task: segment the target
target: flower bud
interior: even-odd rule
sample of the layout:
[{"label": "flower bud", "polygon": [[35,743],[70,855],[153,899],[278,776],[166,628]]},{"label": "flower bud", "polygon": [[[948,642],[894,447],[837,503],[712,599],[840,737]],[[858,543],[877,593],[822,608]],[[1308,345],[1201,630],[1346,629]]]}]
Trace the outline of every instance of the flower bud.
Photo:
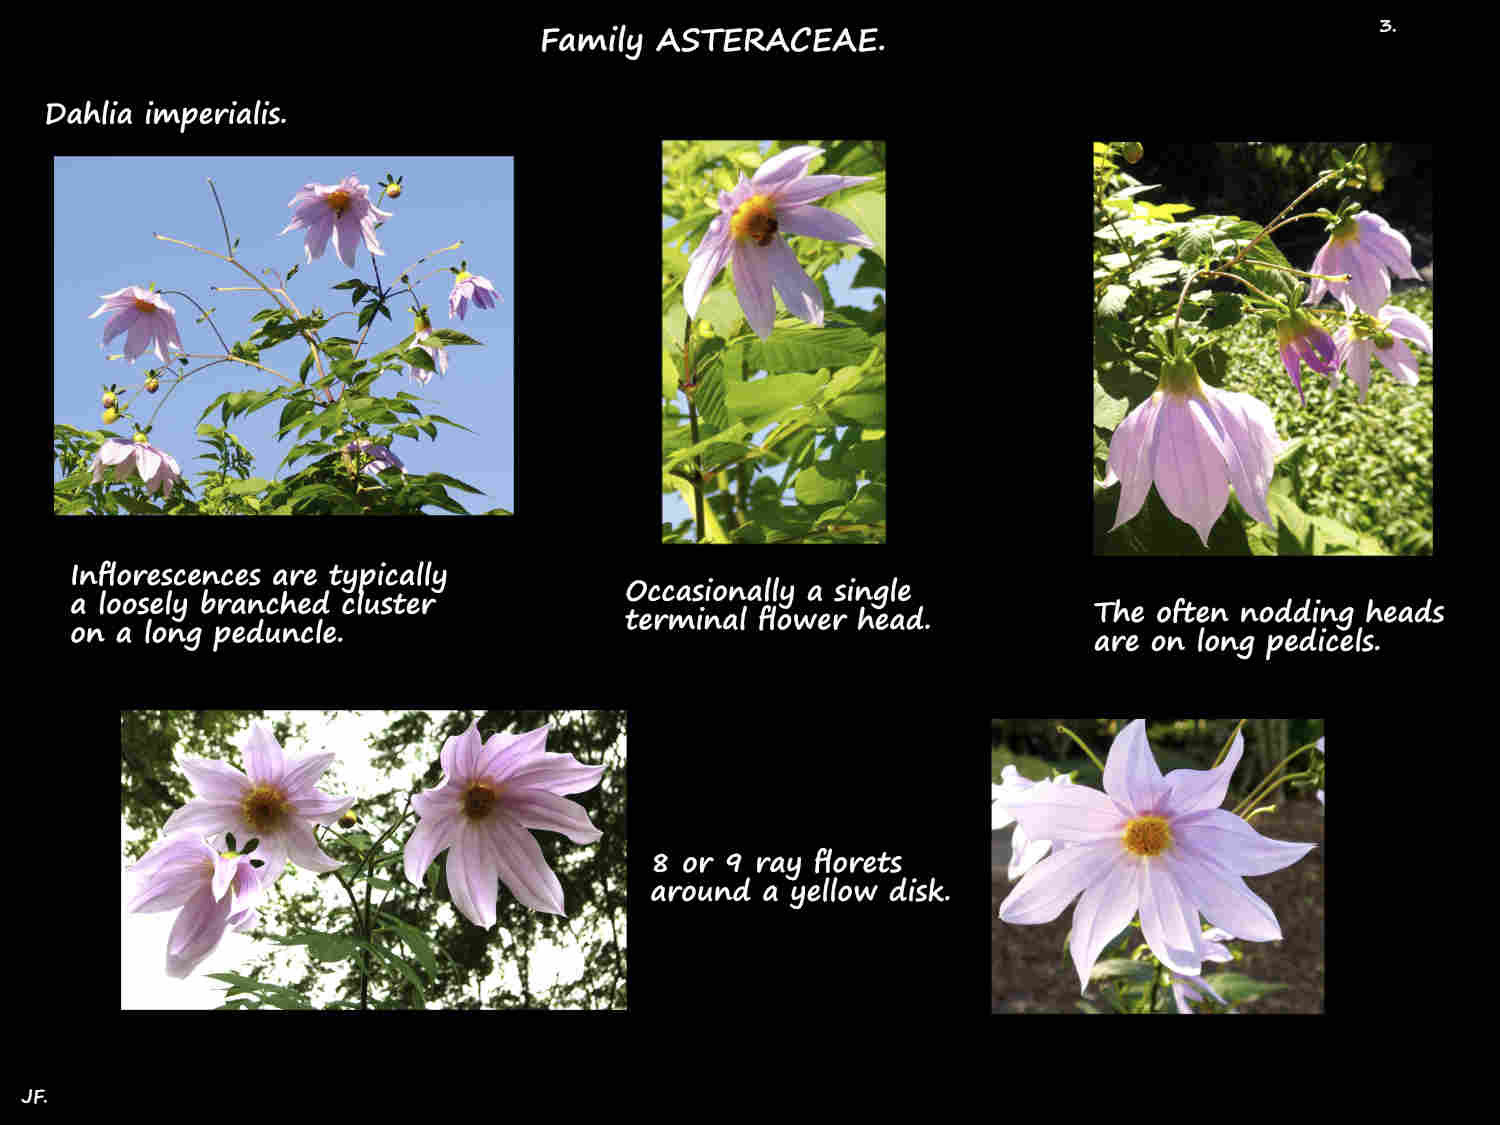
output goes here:
[{"label": "flower bud", "polygon": [[107,391],[102,395],[101,402],[103,406],[110,407],[116,406],[117,398],[113,392]]},{"label": "flower bud", "polygon": [[159,382],[154,376],[146,378],[144,385],[146,391],[153,394],[159,389]]},{"label": "flower bud", "polygon": [[102,412],[102,419],[105,424],[112,424],[119,418],[119,412],[112,405]]},{"label": "flower bud", "polygon": [[1132,164],[1139,162],[1143,156],[1143,146],[1138,142],[1126,142],[1123,147],[1123,154],[1126,161]]},{"label": "flower bud", "polygon": [[352,808],[340,816],[338,823],[340,827],[346,828],[352,828],[358,821],[357,815]]},{"label": "flower bud", "polygon": [[401,195],[402,189],[400,183],[393,183],[388,185],[386,192],[387,198],[396,198]]},{"label": "flower bud", "polygon": [[137,444],[149,444],[149,437],[143,432],[137,431],[133,436],[133,442]]}]

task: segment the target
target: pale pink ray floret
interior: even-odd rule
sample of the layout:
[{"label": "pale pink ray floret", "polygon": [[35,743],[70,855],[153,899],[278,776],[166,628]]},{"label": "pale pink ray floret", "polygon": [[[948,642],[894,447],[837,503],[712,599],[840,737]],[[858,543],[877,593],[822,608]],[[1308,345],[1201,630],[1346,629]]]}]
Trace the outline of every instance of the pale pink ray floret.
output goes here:
[{"label": "pale pink ray floret", "polygon": [[[1344,366],[1348,378],[1358,386],[1360,403],[1364,403],[1371,378],[1370,360],[1373,354],[1401,385],[1414,386],[1419,383],[1418,361],[1406,344],[1407,339],[1430,355],[1433,351],[1432,329],[1418,316],[1398,306],[1386,305],[1375,316],[1379,329],[1368,335],[1356,331],[1347,323],[1335,332],[1333,338],[1337,353],[1337,361],[1329,375],[1330,384],[1336,386],[1339,366]],[[1352,303],[1345,298],[1345,309],[1352,309]]]},{"label": "pale pink ray floret", "polygon": [[[1169,970],[1174,1000],[1179,1014],[1196,1014],[1191,1004],[1203,1001],[1207,997],[1211,997],[1227,1009],[1226,1014],[1237,1014],[1203,976],[1193,978]],[[1219,963],[1233,962],[1233,955],[1222,943],[1235,937],[1220,927],[1212,927],[1202,933],[1203,960]]]},{"label": "pale pink ray floret", "polygon": [[99,483],[107,472],[112,472],[116,481],[123,481],[135,471],[149,494],[160,492],[166,497],[170,498],[174,484],[181,480],[180,466],[171,455],[145,441],[127,441],[116,438],[108,438],[101,444],[92,462],[92,482]]},{"label": "pale pink ray floret", "polygon": [[357,248],[361,240],[372,255],[383,255],[375,230],[377,222],[389,219],[393,213],[378,209],[368,200],[369,187],[360,183],[352,174],[336,185],[309,183],[296,193],[288,203],[294,212],[292,220],[277,236],[296,230],[306,230],[304,248],[308,263],[322,256],[331,237],[337,254],[347,267],[354,269]]},{"label": "pale pink ray floret", "polygon": [[[1013,763],[1002,768],[1002,785],[992,787],[992,831],[1011,825],[1016,819],[1010,807],[1014,802],[1037,794],[1043,786],[1055,784],[1071,785],[1071,779],[1065,775],[1035,783],[1021,775]],[[1016,824],[1011,837],[1011,854],[1007,874],[1012,881],[1016,880],[1043,858],[1052,847],[1052,841],[1031,839],[1020,825]]]},{"label": "pale pink ray floret", "polygon": [[127,333],[123,355],[131,364],[150,347],[160,362],[165,363],[169,358],[164,348],[183,350],[175,320],[175,310],[159,293],[135,286],[128,286],[101,297],[103,303],[89,318],[96,318],[108,310],[114,313],[104,328],[100,347],[107,347],[110,341],[122,333]]},{"label": "pale pink ray floret", "polygon": [[1120,421],[1111,438],[1104,488],[1118,481],[1122,484],[1113,531],[1138,514],[1153,483],[1170,513],[1191,525],[1207,548],[1210,531],[1226,508],[1231,482],[1241,506],[1258,522],[1275,529],[1267,501],[1276,461],[1283,447],[1271,409],[1249,394],[1221,390],[1202,383],[1189,362],[1165,363],[1159,388]]},{"label": "pale pink ray floret", "polygon": [[1336,380],[1337,354],[1333,338],[1315,316],[1294,307],[1288,317],[1278,319],[1276,327],[1279,353],[1302,403],[1305,407],[1305,396],[1300,377],[1300,366],[1304,361],[1310,367]]},{"label": "pale pink ray floret", "polygon": [[1198,976],[1205,953],[1200,915],[1243,940],[1276,941],[1282,935],[1272,908],[1244,885],[1243,876],[1269,873],[1296,862],[1316,845],[1279,842],[1262,836],[1243,820],[1220,807],[1244,748],[1239,734],[1221,766],[1210,770],[1177,769],[1163,777],[1147,743],[1144,719],[1129,723],[1112,744],[1103,775],[1104,793],[1081,785],[1056,786],[1012,805],[1017,821],[1033,839],[1052,839],[1058,848],[1029,871],[1000,906],[999,919],[1013,924],[1039,924],[1053,921],[1077,898],[1069,947],[1084,990],[1100,951],[1138,915],[1149,949],[1170,971]]},{"label": "pale pink ray floret", "polygon": [[184,758],[181,765],[196,793],[194,799],[171,815],[163,831],[193,830],[203,835],[232,832],[242,844],[258,838],[256,857],[267,863],[261,874],[264,885],[274,884],[290,858],[300,866],[321,874],[343,866],[322,851],[313,833],[313,824],[329,826],[356,802],[354,797],[332,797],[316,788],[318,779],[337,756],[331,751],[288,757],[267,728],[257,722],[251,728],[242,747],[245,773],[222,761],[196,757]]},{"label": "pale pink ray floret", "polygon": [[1373,314],[1384,305],[1390,294],[1390,275],[1417,280],[1422,278],[1411,262],[1411,243],[1381,217],[1369,212],[1360,212],[1347,219],[1334,230],[1315,258],[1311,273],[1323,275],[1351,275],[1348,282],[1330,282],[1314,278],[1305,305],[1317,305],[1327,293],[1341,299],[1346,298],[1364,312]]},{"label": "pale pink ray floret", "polygon": [[[448,350],[441,344],[441,338],[433,339],[432,326],[425,307],[415,314],[415,335],[412,346],[420,348],[431,357],[439,373],[446,374],[448,363]],[[426,385],[434,375],[431,371],[412,365],[409,369],[409,375],[421,384]]]},{"label": "pale pink ray floret", "polygon": [[262,869],[255,869],[250,856],[215,849],[194,831],[181,831],[163,838],[128,870],[140,879],[137,890],[126,906],[128,911],[148,913],[183,908],[169,935],[166,965],[168,976],[185,978],[216,948],[227,930],[243,931],[252,927],[258,919],[255,904],[263,890]]},{"label": "pale pink ray floret", "polygon": [[775,317],[773,286],[792,315],[821,328],[824,322],[821,290],[804,272],[785,235],[799,235],[875,249],[875,244],[853,221],[824,208],[811,206],[811,202],[841,189],[869,182],[873,177],[806,174],[810,162],[824,150],[813,146],[797,146],[776,154],[762,164],[748,182],[742,172],[735,189],[718,193],[719,212],[692,255],[683,291],[687,315],[694,318],[712,282],[726,264],[732,262],[737,296],[748,323],[761,340],[770,337]]},{"label": "pale pink ray floret", "polygon": [[368,460],[364,466],[364,472],[379,479],[380,472],[394,468],[405,474],[406,470],[403,461],[384,444],[378,444],[367,438],[357,438],[346,444],[343,451],[351,456],[361,451]]},{"label": "pale pink ray floret", "polygon": [[454,287],[451,291],[449,300],[450,318],[464,319],[471,300],[479,309],[489,309],[495,307],[497,301],[503,299],[489,279],[469,272],[462,269],[455,277]]},{"label": "pale pink ray floret", "polygon": [[503,882],[519,902],[534,910],[564,915],[563,888],[528,829],[555,831],[580,844],[592,843],[602,836],[583,807],[562,795],[585,791],[597,785],[605,767],[582,764],[570,754],[545,752],[547,726],[521,734],[496,734],[483,742],[475,722],[466,732],[446,740],[440,756],[445,781],[413,798],[413,804],[421,819],[405,846],[405,873],[410,881],[420,886],[429,864],[447,848],[447,882],[454,906],[471,922],[486,929],[497,922],[497,882]]}]

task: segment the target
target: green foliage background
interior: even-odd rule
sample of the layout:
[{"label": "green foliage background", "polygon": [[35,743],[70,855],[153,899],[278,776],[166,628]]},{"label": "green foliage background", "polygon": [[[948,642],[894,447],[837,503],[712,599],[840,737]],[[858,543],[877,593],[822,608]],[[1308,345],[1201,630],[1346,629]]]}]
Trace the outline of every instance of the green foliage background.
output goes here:
[{"label": "green foliage background", "polygon": [[[398,817],[410,794],[439,784],[441,744],[477,720],[481,735],[530,730],[551,722],[546,748],[607,769],[599,786],[569,798],[585,806],[602,837],[584,848],[553,832],[532,833],[563,886],[568,915],[563,918],[529,910],[499,886],[498,925],[483,931],[453,910],[445,879],[446,852],[429,869],[429,887],[417,888],[407,881],[400,865],[377,869],[372,901],[395,920],[375,932],[376,944],[406,962],[415,979],[396,963],[376,961],[369,991],[372,1007],[485,1008],[626,1008],[626,836],[625,716],[623,712],[458,710],[435,722],[425,711],[392,712],[365,747],[336,747],[342,760],[363,756],[383,776],[425,762],[425,769],[410,786],[359,794],[357,832],[375,839]],[[124,846],[123,862],[132,863],[157,842],[166,819],[193,795],[175,759],[184,755],[221,759],[243,770],[238,749],[252,719],[267,721],[265,711],[121,711],[122,818],[132,833]],[[301,1007],[331,984],[337,994],[328,1007],[359,1007],[361,982],[354,959],[318,961],[299,945],[277,946],[272,935],[353,935],[352,909],[332,873],[317,877],[317,891],[294,892],[291,864],[261,906],[261,925],[249,933],[266,951],[241,974],[264,987],[239,992],[226,1007]],[[532,957],[548,943],[582,954],[582,972],[551,985],[532,982]],[[288,755],[308,753],[309,722],[267,722]],[[345,794],[337,759],[318,785],[327,793]],[[356,851],[324,834],[323,850],[339,859],[355,859]],[[518,979],[498,987],[486,982],[494,968],[514,967]],[[388,852],[403,845],[416,821],[411,817],[383,847]],[[430,958],[407,940],[406,926],[427,938]]]},{"label": "green foliage background", "polygon": [[[1275,189],[1276,204],[1245,218],[1203,215],[1192,204],[1151,202],[1152,185],[1140,183],[1106,146],[1094,146],[1094,453],[1095,551],[1100,554],[1429,554],[1433,551],[1432,462],[1434,418],[1432,358],[1414,347],[1420,378],[1417,387],[1403,387],[1372,357],[1370,393],[1362,406],[1355,385],[1342,375],[1335,389],[1321,376],[1303,367],[1307,404],[1302,406],[1278,353],[1273,321],[1245,305],[1246,289],[1227,281],[1194,286],[1183,303],[1181,331],[1191,343],[1213,342],[1197,356],[1198,374],[1210,386],[1252,394],[1271,408],[1288,449],[1279,460],[1268,501],[1276,530],[1257,524],[1233,498],[1204,548],[1190,528],[1169,514],[1153,487],[1140,514],[1112,533],[1120,487],[1101,488],[1113,427],[1155,389],[1152,334],[1172,327],[1182,282],[1193,268],[1228,258],[1313,182],[1332,157],[1331,146],[1306,146],[1295,153],[1285,146],[1249,146],[1239,159],[1247,174],[1258,169]],[[1287,263],[1275,242],[1297,231],[1300,244],[1314,231],[1313,253],[1323,237],[1320,222],[1306,219],[1261,242],[1251,260],[1235,270],[1271,294],[1293,298],[1291,275],[1254,267],[1253,259]],[[1411,288],[1393,293],[1389,302],[1411,310],[1436,330],[1431,289]],[[1388,145],[1371,145],[1366,161],[1371,195],[1384,183],[1381,168],[1395,161]],[[1335,204],[1342,194],[1326,188],[1302,201],[1296,214]],[[1292,266],[1310,268],[1312,256],[1304,249]],[[1325,316],[1330,332],[1343,320]]]},{"label": "green foliage background", "polygon": [[[880,141],[777,141],[762,155],[759,141],[668,141],[663,144],[663,213],[672,220],[662,238],[662,302],[663,494],[678,493],[694,509],[693,479],[701,462],[706,509],[700,541],[720,543],[869,543],[885,541],[886,446],[885,341],[886,234],[885,223],[886,144]],[[716,197],[776,153],[806,143],[826,150],[811,164],[809,173],[875,177],[872,182],[834,193],[815,204],[849,217],[875,242],[875,250],[791,235],[786,240],[822,291],[826,322],[820,330],[787,315],[777,294],[778,316],[770,339],[761,342],[748,327],[735,296],[731,267],[723,270],[701,305],[692,346],[700,440],[694,445],[687,410],[677,404],[684,371],[685,310],[681,296],[689,259],[717,212]],[[832,265],[855,256],[861,261],[853,286],[879,289],[874,310],[835,305],[823,274]],[[693,519],[662,525],[663,543],[693,542]]]},{"label": "green foliage background", "polygon": [[[1077,771],[1076,783],[1102,790],[1102,773],[1058,727],[1065,726],[1081,738],[1103,763],[1114,738],[1131,720],[1087,718],[992,719],[992,784],[1000,784],[1002,768],[1012,763],[1023,776],[1037,782],[1058,773]],[[1244,758],[1231,779],[1230,796],[1242,798],[1291,752],[1324,735],[1323,719],[1249,719],[1242,730],[1245,741]],[[1179,768],[1202,770],[1210,768],[1237,725],[1239,719],[1148,719],[1145,731],[1158,765],[1164,774]],[[1293,763],[1293,769],[1307,765],[1311,756],[1305,754]],[[1295,790],[1310,793],[1318,786],[1292,784]]]}]

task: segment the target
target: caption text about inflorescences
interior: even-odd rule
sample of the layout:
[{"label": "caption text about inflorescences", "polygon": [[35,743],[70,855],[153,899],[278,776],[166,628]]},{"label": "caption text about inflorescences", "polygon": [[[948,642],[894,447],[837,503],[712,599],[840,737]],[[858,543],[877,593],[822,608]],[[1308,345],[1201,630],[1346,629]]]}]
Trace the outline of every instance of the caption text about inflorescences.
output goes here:
[{"label": "caption text about inflorescences", "polygon": [[[652,583],[638,578],[626,586],[625,628],[635,631],[773,632],[790,631],[834,632],[852,628],[858,631],[924,631],[932,627],[924,621],[925,606],[911,607],[911,587],[894,578],[878,586],[851,581],[833,585],[831,600],[823,584],[811,584],[800,597],[797,585],[772,577],[750,586],[711,581],[678,585]],[[661,606],[666,612],[648,612],[634,606]],[[892,604],[908,607],[909,612],[885,612]],[[843,611],[829,611],[821,607],[830,602]]]},{"label": "caption text about inflorescences", "polygon": [[[279,568],[268,576],[272,594],[262,593],[262,568],[225,569],[171,568],[125,569],[107,560],[95,569],[73,566],[70,617],[87,622],[71,628],[69,642],[80,645],[174,644],[196,653],[206,635],[203,624],[187,624],[190,614],[210,625],[211,652],[232,646],[271,644],[339,644],[344,640],[333,623],[340,618],[372,618],[427,615],[447,587],[447,570],[427,561],[406,568],[382,565],[371,567]],[[300,617],[294,625],[277,622]],[[115,592],[125,586],[130,593]]]},{"label": "caption text about inflorescences", "polygon": [[[1369,598],[1363,607],[1325,605],[1317,598],[1287,599],[1284,603],[1241,607],[1233,611],[1220,606],[1203,605],[1179,596],[1172,605],[1160,605],[1150,616],[1161,631],[1150,634],[1146,647],[1153,653],[1187,652],[1230,653],[1244,661],[1254,656],[1258,639],[1264,640],[1264,660],[1287,653],[1373,653],[1381,650],[1369,625],[1442,625],[1446,609],[1429,598],[1423,605],[1382,605]],[[1100,631],[1093,640],[1095,653],[1143,652],[1143,633],[1113,631],[1121,625],[1145,625],[1148,617],[1145,607],[1125,605],[1120,599],[1093,602]],[[1249,631],[1237,634],[1217,628],[1235,621],[1247,630],[1264,632],[1263,639]],[[1355,626],[1357,611],[1361,624]]]},{"label": "caption text about inflorescences", "polygon": [[[700,876],[700,883],[659,883],[651,888],[651,902],[702,902],[713,901],[779,903],[798,911],[811,904],[870,903],[881,897],[883,901],[919,904],[948,902],[946,889],[934,878],[905,874],[901,856],[837,856],[830,847],[818,848],[810,866],[810,879],[803,881],[803,856],[756,856],[753,861],[737,852],[722,858],[691,856],[674,861],[666,853],[655,854],[652,871],[656,876],[675,875]],[[729,883],[720,882],[722,868],[730,871]],[[860,876],[889,876],[884,879],[867,879]]]}]

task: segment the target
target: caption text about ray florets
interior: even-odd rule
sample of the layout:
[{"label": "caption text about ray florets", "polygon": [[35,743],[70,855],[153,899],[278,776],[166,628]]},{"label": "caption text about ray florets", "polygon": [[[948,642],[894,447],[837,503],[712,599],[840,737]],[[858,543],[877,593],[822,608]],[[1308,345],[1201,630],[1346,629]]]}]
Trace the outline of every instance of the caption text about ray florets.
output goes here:
[{"label": "caption text about ray florets", "polygon": [[[1289,598],[1280,603],[1229,608],[1198,603],[1181,596],[1171,604],[1150,609],[1114,599],[1093,602],[1096,631],[1092,649],[1098,653],[1194,653],[1230,655],[1245,661],[1256,655],[1258,645],[1265,661],[1292,653],[1372,653],[1381,651],[1373,627],[1400,625],[1433,626],[1444,623],[1446,607],[1428,598],[1424,604],[1383,604],[1368,598],[1362,604],[1326,605],[1319,598]],[[1132,626],[1141,627],[1140,631],[1126,631]]]},{"label": "caption text about ray florets", "polygon": [[280,568],[265,574],[263,568],[124,568],[109,559],[93,569],[73,565],[69,614],[75,621],[68,638],[73,645],[169,645],[196,653],[207,638],[210,652],[236,646],[341,644],[345,639],[335,624],[341,620],[427,616],[447,588],[447,570],[427,561],[404,567],[391,566]]},{"label": "caption text about ray florets", "polygon": [[795,911],[816,904],[869,903],[879,901],[916,904],[949,902],[947,891],[935,878],[905,872],[901,855],[841,856],[828,847],[819,848],[808,864],[801,855],[749,857],[737,852],[723,857],[707,856],[674,857],[659,852],[653,858],[653,874],[658,878],[678,875],[696,877],[696,882],[660,882],[652,888],[650,901],[668,903],[729,902],[782,904]]}]

